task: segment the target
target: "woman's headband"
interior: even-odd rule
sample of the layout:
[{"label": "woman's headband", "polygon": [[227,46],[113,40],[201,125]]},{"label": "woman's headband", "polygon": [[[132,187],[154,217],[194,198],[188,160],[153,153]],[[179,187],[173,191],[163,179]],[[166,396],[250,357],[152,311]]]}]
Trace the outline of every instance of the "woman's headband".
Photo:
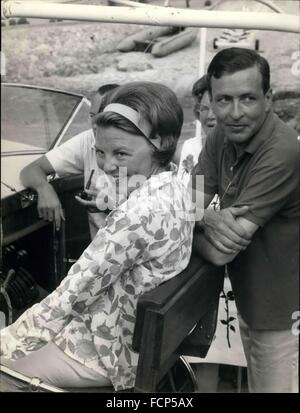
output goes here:
[{"label": "woman's headband", "polygon": [[143,135],[148,141],[158,149],[160,149],[161,145],[161,140],[159,136],[154,139],[150,139],[152,127],[148,121],[140,116],[140,115],[137,111],[126,105],[117,103],[111,103],[104,108],[103,112],[113,112],[118,114],[129,120]]}]

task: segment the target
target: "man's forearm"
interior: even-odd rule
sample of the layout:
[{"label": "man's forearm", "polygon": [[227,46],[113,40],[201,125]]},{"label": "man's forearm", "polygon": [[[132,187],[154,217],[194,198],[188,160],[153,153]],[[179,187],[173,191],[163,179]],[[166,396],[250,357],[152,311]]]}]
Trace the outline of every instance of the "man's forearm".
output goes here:
[{"label": "man's forearm", "polygon": [[56,230],[60,230],[61,219],[65,220],[64,212],[57,194],[51,184],[48,183],[47,176],[55,172],[52,166],[45,156],[43,156],[27,166],[20,172],[20,179],[24,186],[34,189],[38,195],[37,209],[40,218],[50,221],[55,221]]},{"label": "man's forearm", "polygon": [[48,184],[47,175],[38,165],[34,165],[34,166],[25,167],[21,172],[20,174],[20,178],[22,183],[25,187],[28,187],[36,190],[41,187]]},{"label": "man's forearm", "polygon": [[27,187],[31,188],[35,190],[38,190],[49,185],[48,183],[47,176],[51,174],[56,173],[52,166],[45,155],[30,164],[23,168],[20,174],[20,178],[23,185]]},{"label": "man's forearm", "polygon": [[193,250],[208,261],[218,266],[222,266],[230,262],[235,258],[237,254],[226,254],[221,252],[213,246],[210,242],[205,236],[203,232],[195,229],[194,233],[193,244]]}]

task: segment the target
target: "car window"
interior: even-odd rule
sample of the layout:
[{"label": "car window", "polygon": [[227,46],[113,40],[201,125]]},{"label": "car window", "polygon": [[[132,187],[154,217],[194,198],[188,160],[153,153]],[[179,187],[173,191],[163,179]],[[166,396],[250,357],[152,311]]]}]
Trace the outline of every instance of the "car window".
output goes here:
[{"label": "car window", "polygon": [[[24,87],[3,85],[1,96],[1,133],[2,139],[9,141],[33,146],[41,150],[48,150],[53,144],[61,131],[67,123],[83,97],[55,91]],[[5,152],[5,145],[2,145],[2,152]]]},{"label": "car window", "polygon": [[82,132],[91,128],[90,111],[90,103],[85,98],[76,109],[75,113],[70,123],[64,132],[58,144],[60,145],[66,141]]}]

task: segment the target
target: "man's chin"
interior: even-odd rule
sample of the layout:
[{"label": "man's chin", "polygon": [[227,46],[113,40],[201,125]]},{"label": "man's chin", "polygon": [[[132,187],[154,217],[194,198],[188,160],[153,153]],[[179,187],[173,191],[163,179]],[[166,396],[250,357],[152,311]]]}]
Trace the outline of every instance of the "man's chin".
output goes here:
[{"label": "man's chin", "polygon": [[235,133],[229,132],[231,133],[226,134],[227,139],[230,141],[238,144],[241,143],[241,144],[246,142],[249,140],[251,136],[247,133],[248,134],[242,133]]}]

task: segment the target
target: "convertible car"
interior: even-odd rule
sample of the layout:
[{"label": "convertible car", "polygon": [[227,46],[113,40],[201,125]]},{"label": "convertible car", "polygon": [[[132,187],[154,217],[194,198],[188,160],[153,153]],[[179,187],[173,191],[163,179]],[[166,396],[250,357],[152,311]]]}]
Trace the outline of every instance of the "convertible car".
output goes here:
[{"label": "convertible car", "polygon": [[54,176],[50,178],[60,197],[68,219],[61,231],[56,232],[52,224],[39,219],[36,206],[36,194],[32,191],[24,188],[19,179],[20,170],[25,166],[49,150],[90,127],[89,114],[90,103],[86,98],[80,95],[42,87],[14,84],[1,84],[1,185],[2,219],[1,239],[2,243],[2,257],[0,281],[6,288],[12,307],[10,312],[1,294],[0,309],[5,315],[5,322],[12,321],[28,306],[55,288],[69,268],[89,242],[89,232],[86,211],[74,200],[74,194],[82,189],[83,177],[79,175],[60,179]]}]

